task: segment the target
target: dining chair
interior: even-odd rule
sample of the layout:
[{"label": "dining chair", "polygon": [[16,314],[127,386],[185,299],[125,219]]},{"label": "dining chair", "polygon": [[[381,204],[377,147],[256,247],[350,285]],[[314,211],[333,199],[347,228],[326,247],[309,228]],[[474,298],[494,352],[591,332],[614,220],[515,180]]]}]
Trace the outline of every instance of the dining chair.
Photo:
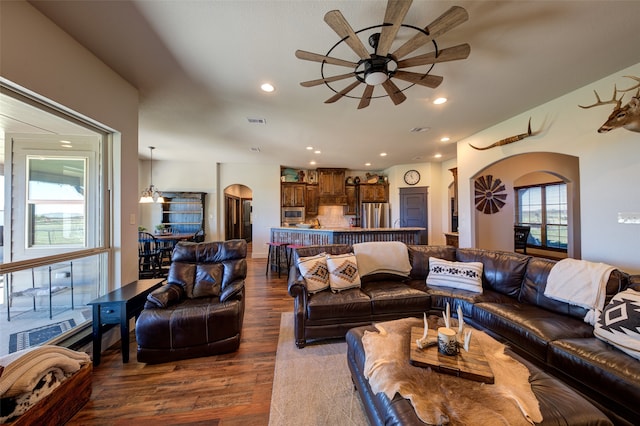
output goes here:
[{"label": "dining chair", "polygon": [[150,278],[155,278],[159,276],[161,271],[161,250],[157,239],[151,233],[140,231],[138,235],[139,272],[139,279]]},{"label": "dining chair", "polygon": [[527,254],[527,242],[530,232],[530,226],[514,225],[514,251],[522,250],[523,254]]}]

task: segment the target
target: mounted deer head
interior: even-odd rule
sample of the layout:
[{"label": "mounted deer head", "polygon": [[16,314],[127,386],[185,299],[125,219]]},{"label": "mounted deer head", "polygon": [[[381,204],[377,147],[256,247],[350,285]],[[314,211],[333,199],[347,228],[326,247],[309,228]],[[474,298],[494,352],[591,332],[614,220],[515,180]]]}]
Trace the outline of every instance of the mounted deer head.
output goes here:
[{"label": "mounted deer head", "polygon": [[617,128],[622,127],[628,130],[636,132],[640,132],[640,78],[632,76],[625,76],[637,81],[639,83],[620,92],[628,92],[638,88],[636,95],[632,97],[630,101],[623,107],[621,105],[624,94],[617,100],[617,89],[615,85],[612,99],[608,101],[602,101],[596,91],[594,90],[596,96],[597,102],[592,105],[586,106],[578,105],[585,109],[600,105],[615,104],[615,107],[605,123],[598,129],[598,133],[604,133]]}]

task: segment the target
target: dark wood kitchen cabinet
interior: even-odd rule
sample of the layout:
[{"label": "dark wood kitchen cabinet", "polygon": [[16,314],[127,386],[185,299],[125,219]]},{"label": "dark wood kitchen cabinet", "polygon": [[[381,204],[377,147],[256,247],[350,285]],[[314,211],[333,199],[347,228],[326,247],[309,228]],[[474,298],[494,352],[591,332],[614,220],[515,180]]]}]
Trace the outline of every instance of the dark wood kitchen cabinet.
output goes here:
[{"label": "dark wood kitchen cabinet", "polygon": [[345,188],[347,203],[344,209],[344,215],[353,215],[357,214],[358,198],[357,193],[358,189],[358,185],[346,185]]},{"label": "dark wood kitchen cabinet", "polygon": [[319,211],[319,207],[318,186],[317,184],[306,184],[306,192],[305,209],[307,215],[317,215]]},{"label": "dark wood kitchen cabinet", "polygon": [[360,184],[360,202],[380,202],[384,203],[388,202],[389,198],[389,189],[388,184],[384,183],[377,184]]},{"label": "dark wood kitchen cabinet", "polygon": [[281,183],[281,207],[305,207],[306,188],[306,184],[302,183]]},{"label": "dark wood kitchen cabinet", "polygon": [[320,204],[331,205],[346,205],[347,201],[345,190],[345,169],[341,168],[317,168],[318,177],[319,199]]}]

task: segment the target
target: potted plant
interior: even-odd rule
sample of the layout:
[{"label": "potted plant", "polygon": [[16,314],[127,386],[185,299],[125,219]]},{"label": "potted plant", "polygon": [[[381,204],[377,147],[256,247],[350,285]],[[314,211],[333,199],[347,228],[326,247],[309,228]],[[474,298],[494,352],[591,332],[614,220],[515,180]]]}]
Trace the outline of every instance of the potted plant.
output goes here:
[{"label": "potted plant", "polygon": [[162,234],[164,233],[165,225],[163,224],[159,224],[155,226],[156,232],[158,234]]}]

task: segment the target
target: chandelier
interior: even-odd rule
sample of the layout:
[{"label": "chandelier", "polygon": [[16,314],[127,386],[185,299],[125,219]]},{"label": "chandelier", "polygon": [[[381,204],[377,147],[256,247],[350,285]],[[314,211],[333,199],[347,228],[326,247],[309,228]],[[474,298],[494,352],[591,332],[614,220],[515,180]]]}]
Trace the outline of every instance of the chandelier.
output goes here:
[{"label": "chandelier", "polygon": [[153,151],[155,147],[149,145],[150,153],[150,185],[142,191],[139,203],[164,203],[164,198],[162,197],[162,193],[155,188],[152,182],[153,170]]}]

